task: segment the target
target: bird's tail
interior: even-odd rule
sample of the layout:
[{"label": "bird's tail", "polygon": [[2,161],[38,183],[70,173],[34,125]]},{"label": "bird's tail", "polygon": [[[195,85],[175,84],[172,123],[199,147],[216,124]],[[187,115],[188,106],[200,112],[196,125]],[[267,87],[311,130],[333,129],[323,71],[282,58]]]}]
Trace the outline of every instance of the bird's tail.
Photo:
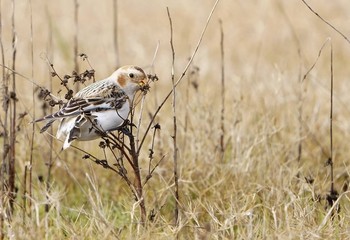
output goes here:
[{"label": "bird's tail", "polygon": [[[52,124],[56,119],[50,119],[45,126],[41,128],[40,133],[42,133],[46,131]],[[33,121],[36,122],[38,121]]]}]

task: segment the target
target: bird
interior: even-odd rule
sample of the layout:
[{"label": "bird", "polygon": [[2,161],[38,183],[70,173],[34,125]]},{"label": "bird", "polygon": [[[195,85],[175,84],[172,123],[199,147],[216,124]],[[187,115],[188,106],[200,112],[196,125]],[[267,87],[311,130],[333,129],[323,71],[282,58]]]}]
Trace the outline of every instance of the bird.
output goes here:
[{"label": "bird", "polygon": [[65,150],[71,145],[73,141],[89,141],[99,138],[107,133],[120,129],[127,120],[131,109],[133,106],[133,102],[136,92],[143,89],[147,89],[148,83],[148,78],[143,69],[139,67],[131,65],[127,65],[119,68],[111,75],[104,79],[87,86],[79,91],[55,113],[43,117],[33,122],[49,121],[40,131],[43,132],[57,120],[60,120],[56,136],[58,139],[65,138],[62,149]]}]

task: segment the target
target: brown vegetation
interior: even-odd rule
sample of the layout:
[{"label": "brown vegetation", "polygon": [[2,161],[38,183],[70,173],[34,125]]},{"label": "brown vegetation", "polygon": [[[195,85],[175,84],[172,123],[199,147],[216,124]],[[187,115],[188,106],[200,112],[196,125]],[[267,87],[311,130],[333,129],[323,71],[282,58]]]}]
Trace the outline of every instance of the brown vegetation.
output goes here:
[{"label": "brown vegetation", "polygon": [[[350,126],[348,67],[350,52],[348,25],[348,2],[344,0],[328,3],[317,1],[235,1],[221,0],[214,9],[215,1],[139,1],[81,1],[77,0],[49,1],[30,0],[26,1],[2,0],[0,4],[1,95],[2,99],[1,123],[0,221],[1,239],[97,239],[237,239],[304,238],[343,239],[349,236],[349,175],[348,142]],[[118,66],[128,64],[142,66],[153,80],[147,94],[137,96],[138,103],[131,116],[127,131],[117,131],[96,141],[75,143],[75,148],[61,151],[62,142],[54,138],[56,126],[41,135],[40,130],[45,124],[33,124],[32,120],[49,113],[84,85],[109,75]]]}]

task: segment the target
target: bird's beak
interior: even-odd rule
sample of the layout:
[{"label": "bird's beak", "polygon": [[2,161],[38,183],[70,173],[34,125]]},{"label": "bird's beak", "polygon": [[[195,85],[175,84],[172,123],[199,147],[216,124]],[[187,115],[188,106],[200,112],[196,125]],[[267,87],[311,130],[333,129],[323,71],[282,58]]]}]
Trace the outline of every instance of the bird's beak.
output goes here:
[{"label": "bird's beak", "polygon": [[148,82],[147,84],[148,80],[149,79],[145,78],[139,82],[138,85],[142,88],[148,84]]},{"label": "bird's beak", "polygon": [[139,85],[141,90],[145,92],[149,89],[148,80],[149,79],[145,78],[139,82],[138,85]]},{"label": "bird's beak", "polygon": [[142,80],[137,84],[141,87],[143,87],[146,83],[145,79],[144,79]]},{"label": "bird's beak", "polygon": [[146,78],[142,79],[140,82],[140,86],[142,87],[146,85],[148,81],[148,79]]}]

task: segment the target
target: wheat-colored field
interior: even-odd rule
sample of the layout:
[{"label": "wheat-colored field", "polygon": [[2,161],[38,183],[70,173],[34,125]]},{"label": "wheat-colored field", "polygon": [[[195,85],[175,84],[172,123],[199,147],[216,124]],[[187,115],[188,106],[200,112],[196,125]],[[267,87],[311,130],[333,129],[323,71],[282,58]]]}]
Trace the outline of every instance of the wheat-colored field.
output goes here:
[{"label": "wheat-colored field", "polygon": [[[2,233],[4,239],[263,239],[348,239],[350,235],[349,167],[350,99],[349,69],[350,43],[341,34],[350,37],[349,25],[350,7],[348,1],[307,1],[313,10],[340,32],[327,25],[301,1],[256,0],[244,1],[221,0],[213,13],[193,61],[177,88],[175,97],[177,128],[176,136],[179,185],[179,218],[177,224],[174,219],[175,205],[173,95],[167,100],[155,119],[162,129],[155,134],[152,167],[160,161],[143,190],[147,216],[146,222],[142,224],[139,205],[125,181],[117,174],[83,157],[85,153],[73,148],[61,152],[62,142],[54,138],[51,146],[49,133],[39,134],[44,123],[35,123],[34,138],[32,120],[41,117],[47,113],[33,83],[52,90],[53,94],[63,98],[63,89],[57,77],[51,78],[50,61],[59,75],[71,74],[77,62],[80,72],[93,68],[97,79],[102,79],[110,75],[118,66],[131,64],[140,66],[148,73],[157,75],[159,80],[150,84],[150,90],[135,112],[138,120],[141,109],[143,113],[138,131],[141,137],[153,114],[172,88],[172,52],[170,42],[170,25],[166,7],[168,7],[173,26],[174,64],[175,80],[179,79],[195,49],[215,1],[211,0],[143,1],[139,0],[119,1],[114,9],[113,1],[77,0],[78,8],[73,0],[49,1],[32,0],[24,1],[1,0],[1,36],[3,63],[8,68],[13,68],[12,34],[16,33],[16,48],[15,71],[20,75],[16,75],[16,89],[11,89],[13,78],[9,77],[10,91],[16,92],[17,115],[15,184],[17,192],[12,215],[8,213],[7,197],[3,189],[0,209],[3,219]],[[149,172],[149,150],[152,144],[153,129],[151,129],[140,152],[141,177],[144,183]],[[77,142],[74,145],[100,158],[106,158],[97,141]],[[331,205],[328,200],[331,188],[331,169],[327,159],[333,159],[334,187],[338,194]],[[4,131],[11,124],[4,125],[6,114],[1,110],[1,155],[3,156]],[[86,53],[91,66],[80,57],[74,60],[75,39],[78,53]],[[333,107],[332,126],[330,119],[332,77],[333,81]],[[1,67],[1,76],[12,74],[10,70]],[[222,69],[224,65],[224,96],[222,92]],[[112,166],[115,160],[110,153],[107,158]],[[220,19],[222,21],[223,41],[221,45]],[[117,26],[117,48],[114,34]],[[224,145],[223,153],[220,142],[222,136]],[[222,64],[221,46],[225,58]],[[131,179],[133,170],[127,167]],[[50,187],[45,184],[49,177]],[[224,106],[223,121],[221,115]]]}]

